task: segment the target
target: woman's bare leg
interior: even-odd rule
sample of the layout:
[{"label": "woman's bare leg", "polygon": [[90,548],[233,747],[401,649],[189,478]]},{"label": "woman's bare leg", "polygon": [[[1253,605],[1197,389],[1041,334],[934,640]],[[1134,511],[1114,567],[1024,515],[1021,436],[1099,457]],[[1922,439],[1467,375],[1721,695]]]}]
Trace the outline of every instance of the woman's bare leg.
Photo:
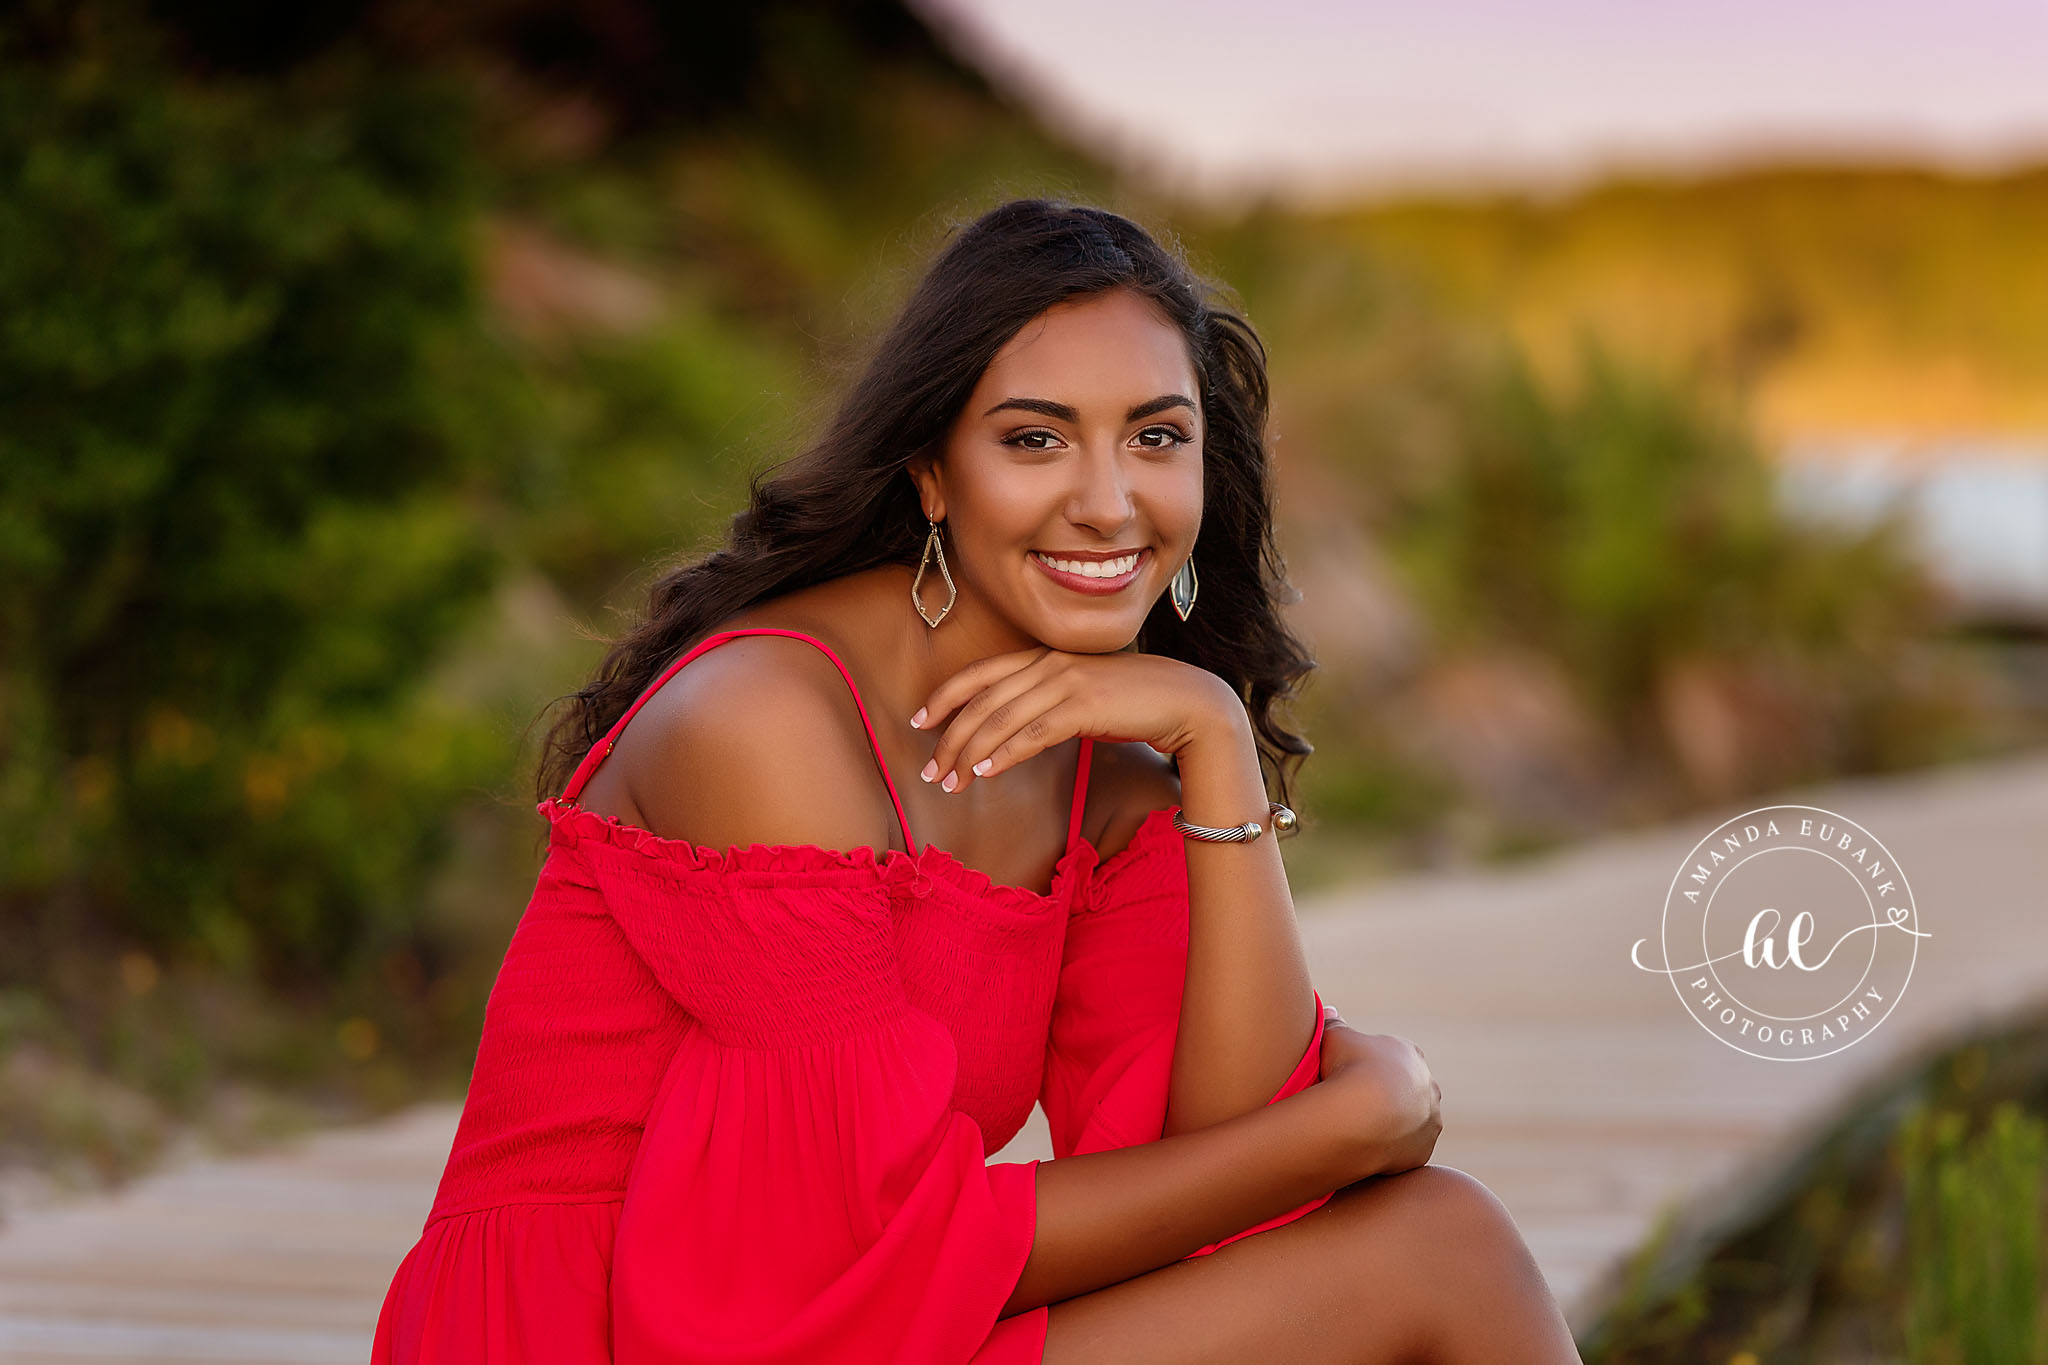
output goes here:
[{"label": "woman's bare leg", "polygon": [[1580,1360],[1568,1327],[1504,1204],[1477,1179],[1453,1167],[1431,1165],[1346,1186],[1324,1206],[1292,1222],[1240,1240],[1211,1253],[1049,1306],[1046,1365],[1236,1365],[1256,1361],[1284,1361],[1310,1365],[1407,1365],[1468,1362],[1574,1365]]}]

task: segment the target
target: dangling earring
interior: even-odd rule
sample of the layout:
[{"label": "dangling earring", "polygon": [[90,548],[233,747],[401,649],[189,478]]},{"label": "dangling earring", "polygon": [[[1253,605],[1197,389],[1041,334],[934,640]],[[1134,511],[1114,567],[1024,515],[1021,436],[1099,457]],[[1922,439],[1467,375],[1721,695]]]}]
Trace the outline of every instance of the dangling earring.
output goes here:
[{"label": "dangling earring", "polygon": [[1191,554],[1174,575],[1169,584],[1171,603],[1179,618],[1184,622],[1189,618],[1194,607],[1198,586],[1198,580]]},{"label": "dangling earring", "polygon": [[[937,523],[927,516],[930,530],[921,560],[910,590],[914,606],[929,627],[936,627],[949,612],[957,596],[957,591],[946,565]],[[947,602],[934,619],[923,606],[919,594],[919,585],[935,553],[939,570],[949,589]]]}]

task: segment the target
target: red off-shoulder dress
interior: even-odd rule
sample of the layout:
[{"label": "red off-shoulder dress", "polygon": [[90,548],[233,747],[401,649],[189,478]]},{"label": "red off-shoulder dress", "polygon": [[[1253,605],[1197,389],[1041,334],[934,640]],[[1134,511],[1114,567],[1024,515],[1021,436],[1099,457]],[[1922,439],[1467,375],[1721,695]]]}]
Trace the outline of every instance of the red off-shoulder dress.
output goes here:
[{"label": "red off-shoulder dress", "polygon": [[[937,847],[916,845],[852,676],[824,643],[794,630],[747,629],[711,635],[671,666],[586,756],[563,795],[538,805],[551,824],[549,851],[490,996],[467,1102],[423,1234],[396,1270],[376,1328],[376,1365],[465,1362],[652,1365],[1018,1365],[1042,1360],[1048,1309],[999,1317],[1034,1241],[1036,1162],[989,1162],[1042,1104],[1058,1158],[1160,1138],[1185,970],[1189,899],[1183,845],[1166,808],[1150,812],[1127,847],[1105,860],[1079,835],[1092,743],[1081,743],[1066,846],[1048,894],[995,882]],[[802,638],[831,656],[853,692],[910,852],[756,844],[722,851],[656,835],[578,806],[581,789],[645,699],[698,654],[747,633]],[[1274,1101],[1316,1082],[1324,1021],[1318,992],[1311,1042]],[[1289,1221],[1328,1201],[1327,1195],[1192,1254]]]}]

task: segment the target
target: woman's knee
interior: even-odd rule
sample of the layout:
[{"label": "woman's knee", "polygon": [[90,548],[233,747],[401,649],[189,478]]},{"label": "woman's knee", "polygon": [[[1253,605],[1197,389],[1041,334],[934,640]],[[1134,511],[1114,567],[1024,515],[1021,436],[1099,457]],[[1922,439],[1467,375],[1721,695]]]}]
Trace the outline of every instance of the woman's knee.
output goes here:
[{"label": "woman's knee", "polygon": [[1501,1199],[1481,1180],[1460,1168],[1441,1164],[1429,1164],[1401,1174],[1398,1178],[1414,1178],[1411,1183],[1419,1183],[1420,1197],[1428,1202],[1438,1217],[1454,1221],[1476,1232],[1490,1231],[1519,1237],[1512,1216]]},{"label": "woman's knee", "polygon": [[[1423,1354],[1431,1359],[1488,1359],[1501,1341],[1509,1342],[1529,1360],[1578,1360],[1569,1330],[1543,1275],[1505,1204],[1481,1180],[1453,1166],[1429,1165],[1364,1183],[1368,1200],[1374,1184],[1383,1203],[1377,1215],[1358,1218],[1358,1264],[1385,1268],[1390,1241],[1401,1249],[1397,1274],[1427,1345]],[[1361,1186],[1338,1192],[1341,1199]],[[1399,1231],[1389,1240],[1389,1224]]]},{"label": "woman's knee", "polygon": [[[1533,1267],[1533,1261],[1509,1210],[1496,1194],[1476,1177],[1452,1165],[1428,1164],[1402,1172],[1370,1178],[1339,1191],[1332,1204],[1360,1203],[1358,1224],[1363,1232],[1361,1252],[1382,1261],[1391,1243],[1420,1275],[1440,1284],[1462,1269],[1486,1273],[1503,1260]],[[1390,1222],[1405,1231],[1389,1239]]]}]

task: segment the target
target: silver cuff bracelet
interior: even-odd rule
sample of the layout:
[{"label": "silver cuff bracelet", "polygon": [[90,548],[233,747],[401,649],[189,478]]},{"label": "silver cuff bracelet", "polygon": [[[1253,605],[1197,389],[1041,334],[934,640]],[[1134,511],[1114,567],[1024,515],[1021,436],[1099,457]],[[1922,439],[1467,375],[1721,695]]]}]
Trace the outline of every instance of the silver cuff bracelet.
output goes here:
[{"label": "silver cuff bracelet", "polygon": [[[1266,828],[1254,820],[1229,828],[1216,828],[1194,825],[1186,821],[1181,808],[1175,807],[1172,816],[1172,826],[1186,837],[1208,841],[1227,842],[1249,842],[1258,838]],[[1273,801],[1269,806],[1269,814],[1276,834],[1283,837],[1294,832],[1299,824],[1296,815],[1289,807]]]}]

